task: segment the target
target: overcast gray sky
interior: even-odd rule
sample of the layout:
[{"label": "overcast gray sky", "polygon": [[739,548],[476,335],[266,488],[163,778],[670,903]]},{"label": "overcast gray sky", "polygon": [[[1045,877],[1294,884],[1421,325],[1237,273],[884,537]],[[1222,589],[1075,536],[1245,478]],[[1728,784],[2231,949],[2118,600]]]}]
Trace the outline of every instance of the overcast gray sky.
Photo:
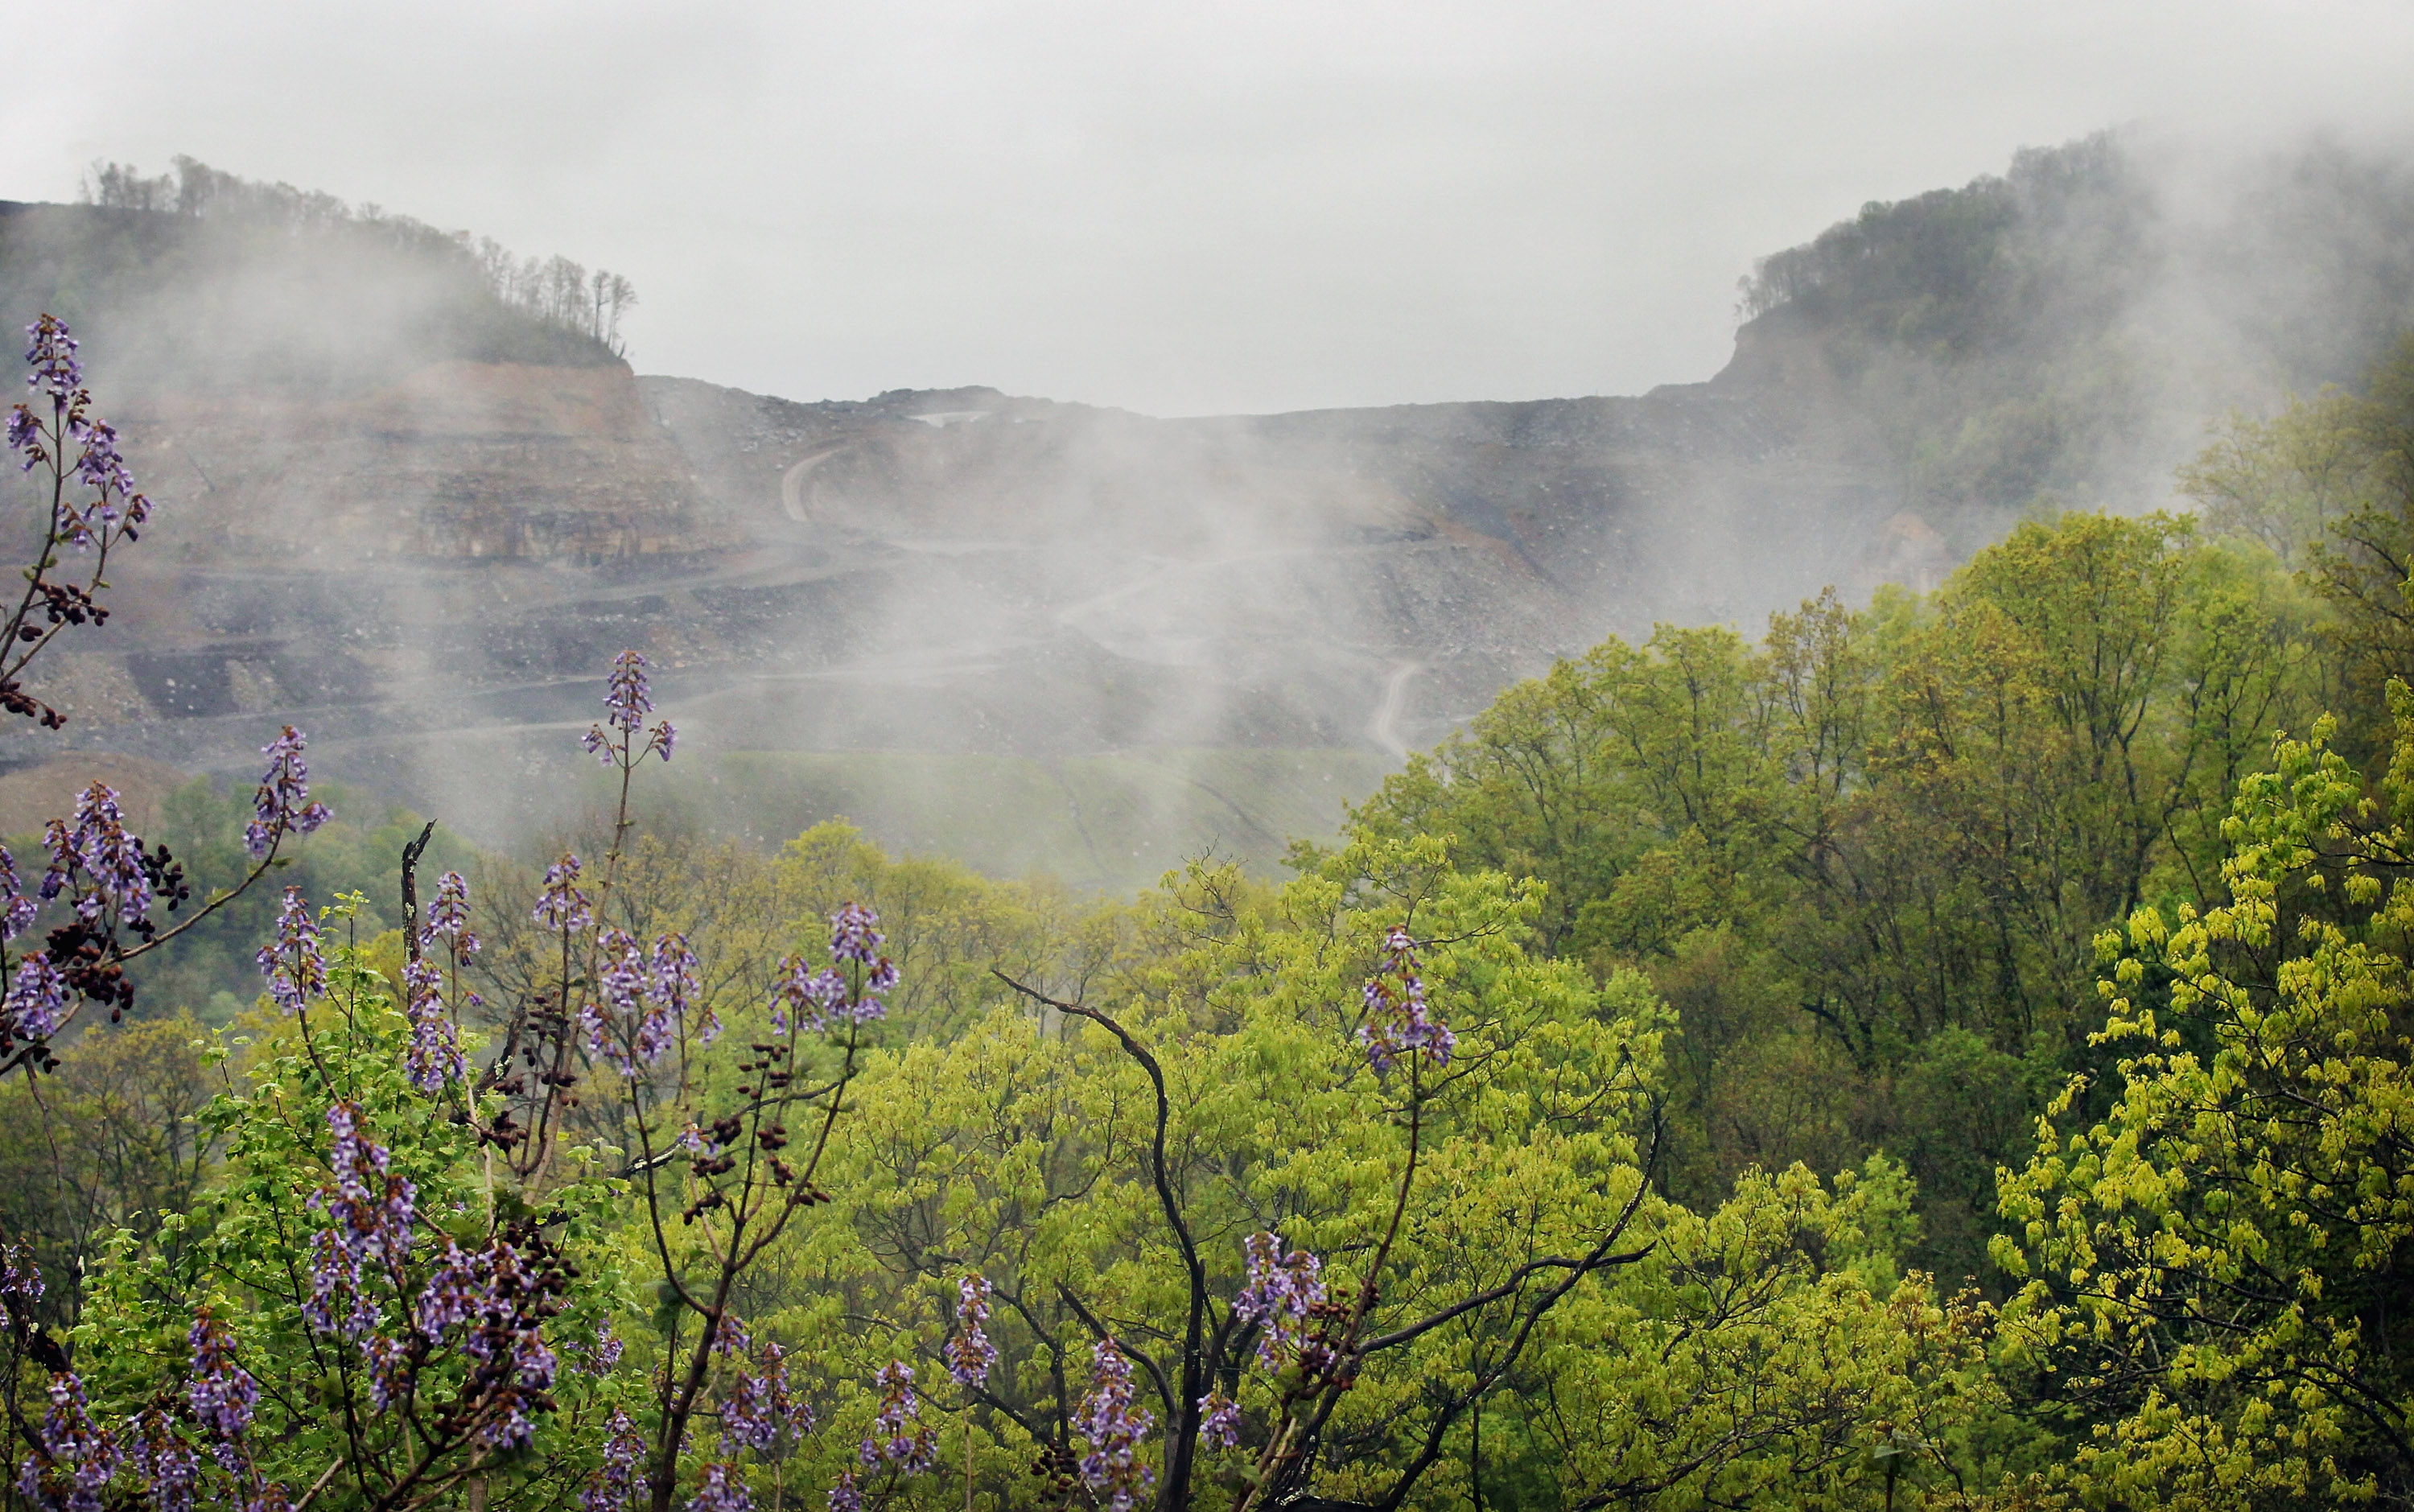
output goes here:
[{"label": "overcast gray sky", "polygon": [[0,198],[68,199],[95,157],[159,169],[179,151],[244,175],[285,180],[628,273],[644,299],[630,327],[635,366],[807,399],[966,383],[1170,413],[1627,392],[1709,376],[1729,350],[1735,281],[1755,256],[1805,238],[1870,198],[1893,198],[2002,168],[2011,152],[2123,121],[2254,141],[2320,127],[2353,135],[2407,128],[2414,4],[2036,1],[1987,5],[1913,0],[1389,4],[1281,0],[612,4],[602,0],[410,0],[410,4],[168,1],[82,6],[62,25],[18,24]]}]

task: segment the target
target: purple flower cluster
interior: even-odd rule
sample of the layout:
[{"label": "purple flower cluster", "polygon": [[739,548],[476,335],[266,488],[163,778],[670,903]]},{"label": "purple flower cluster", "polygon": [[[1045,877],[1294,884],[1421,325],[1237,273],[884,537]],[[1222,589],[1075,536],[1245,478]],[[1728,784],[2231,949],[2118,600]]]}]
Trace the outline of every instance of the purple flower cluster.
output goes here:
[{"label": "purple flower cluster", "polygon": [[868,965],[877,959],[877,950],[886,938],[877,929],[878,920],[875,911],[851,900],[831,917],[830,953],[835,960]]},{"label": "purple flower cluster", "polygon": [[919,1400],[914,1386],[915,1371],[902,1361],[893,1360],[882,1369],[875,1380],[883,1392],[882,1405],[874,1419],[872,1435],[860,1442],[857,1457],[863,1465],[875,1468],[886,1462],[907,1474],[919,1474],[936,1464],[937,1447],[935,1431],[919,1421]]},{"label": "purple flower cluster", "polygon": [[266,858],[287,833],[310,833],[329,820],[333,813],[322,803],[310,800],[305,754],[306,738],[290,724],[275,741],[261,750],[269,762],[255,794],[255,816],[244,833],[246,851],[257,860]]},{"label": "purple flower cluster", "polygon": [[326,989],[327,976],[317,923],[298,887],[287,887],[279,917],[277,940],[258,951],[256,961],[268,980],[271,996],[289,1012],[298,1012]]},{"label": "purple flower cluster", "polygon": [[1278,1235],[1261,1232],[1245,1239],[1246,1279],[1233,1304],[1234,1316],[1261,1327],[1259,1357],[1270,1367],[1279,1367],[1285,1355],[1296,1349],[1306,1334],[1305,1321],[1327,1297],[1319,1258],[1304,1250],[1284,1251]]},{"label": "purple flower cluster", "polygon": [[960,1281],[956,1333],[945,1348],[949,1374],[959,1385],[970,1390],[983,1385],[999,1354],[984,1330],[991,1315],[991,1285],[977,1273],[965,1275]]},{"label": "purple flower cluster", "polygon": [[49,1386],[50,1407],[35,1434],[34,1453],[25,1461],[17,1483],[17,1491],[45,1512],[102,1512],[101,1494],[120,1464],[121,1453],[112,1435],[91,1418],[82,1385],[75,1373],[54,1372]]},{"label": "purple flower cluster", "polygon": [[146,1409],[130,1423],[126,1460],[139,1483],[148,1490],[152,1512],[193,1512],[201,1468],[199,1456],[178,1432],[167,1414],[155,1407]]},{"label": "purple flower cluster", "polygon": [[31,372],[27,380],[28,387],[58,402],[67,402],[84,384],[79,355],[80,344],[72,336],[67,323],[45,313],[26,329],[29,343],[24,356]]},{"label": "purple flower cluster", "polygon": [[677,732],[667,720],[657,722],[646,734],[644,745],[637,745],[637,735],[652,709],[644,656],[633,649],[618,653],[607,681],[605,721],[593,726],[582,741],[585,749],[608,765],[631,766],[656,753],[666,762],[671,758]]},{"label": "purple flower cluster", "polygon": [[617,1335],[610,1318],[606,1317],[598,1325],[593,1340],[583,1344],[573,1342],[563,1346],[574,1364],[586,1373],[598,1376],[606,1374],[618,1365],[624,1350],[624,1341]]},{"label": "purple flower cluster", "polygon": [[[701,966],[686,934],[672,931],[657,937],[652,949],[646,989],[648,1019],[660,1016],[671,1025],[683,1026],[691,1008],[698,1006],[701,996]],[[708,1046],[718,1035],[720,1025],[707,1004],[698,1023],[699,1040]]]},{"label": "purple flower cluster", "polygon": [[14,1040],[44,1040],[56,1031],[69,1007],[71,993],[67,978],[45,954],[30,954],[23,958],[0,1002],[0,1033]]},{"label": "purple flower cluster", "polygon": [[1079,1475],[1092,1495],[1113,1512],[1129,1512],[1138,1497],[1154,1483],[1154,1470],[1139,1459],[1139,1448],[1154,1421],[1152,1415],[1135,1403],[1130,1363],[1111,1338],[1100,1340],[1094,1350],[1094,1372],[1090,1391],[1083,1400],[1072,1428],[1088,1443],[1091,1450],[1079,1460]]},{"label": "purple flower cluster", "polygon": [[717,1356],[734,1358],[746,1355],[753,1347],[751,1335],[742,1319],[735,1310],[724,1309],[714,1325],[714,1334],[711,1346],[712,1352]]},{"label": "purple flower cluster", "polygon": [[38,910],[37,902],[24,894],[13,857],[5,846],[0,846],[0,941],[16,939],[33,925]]},{"label": "purple flower cluster", "polygon": [[710,1462],[702,1467],[696,1494],[686,1504],[686,1512],[752,1512],[752,1499],[735,1463]]},{"label": "purple flower cluster", "polygon": [[645,1448],[645,1442],[635,1424],[618,1407],[605,1426],[609,1430],[600,1469],[591,1474],[578,1502],[583,1512],[625,1512],[635,1482],[635,1467]]},{"label": "purple flower cluster", "polygon": [[[661,1045],[649,1045],[638,1007],[644,985],[642,945],[636,937],[621,930],[608,926],[598,935],[602,964],[595,984],[601,1000],[583,1003],[578,1017],[591,1052],[608,1059],[625,1076],[633,1075],[640,1058],[650,1064],[667,1045],[666,1034]],[[622,1044],[620,1025],[638,1018],[635,1054]]]},{"label": "purple flower cluster", "polygon": [[470,915],[468,882],[457,871],[447,871],[439,877],[435,897],[427,906],[427,920],[422,933],[423,949],[431,948],[437,940],[442,939],[460,959],[476,955],[480,949],[479,939],[469,929]]},{"label": "purple flower cluster", "polygon": [[1218,1388],[1200,1399],[1197,1404],[1201,1415],[1199,1430],[1200,1439],[1209,1446],[1228,1450],[1238,1446],[1241,1414],[1238,1402],[1225,1397]]},{"label": "purple flower cluster", "polygon": [[205,1307],[198,1312],[188,1337],[193,1360],[186,1396],[197,1423],[215,1438],[225,1442],[240,1438],[250,1427],[261,1391],[257,1382],[234,1358],[233,1340]]},{"label": "purple flower cluster", "polygon": [[783,1429],[796,1440],[811,1430],[814,1417],[809,1405],[797,1398],[792,1389],[782,1349],[777,1343],[764,1344],[759,1370],[738,1369],[722,1394],[720,1410],[723,1452],[732,1455],[748,1448],[764,1455],[771,1451]]},{"label": "purple flower cluster", "polygon": [[422,1335],[433,1340],[468,1320],[480,1304],[483,1288],[481,1270],[470,1253],[462,1250],[449,1235],[416,1304],[416,1324]]},{"label": "purple flower cluster", "polygon": [[417,1302],[412,1319],[420,1338],[431,1352],[458,1333],[461,1353],[476,1364],[469,1390],[483,1399],[489,1412],[478,1438],[491,1447],[510,1447],[529,1444],[534,1432],[530,1410],[539,1406],[559,1374],[559,1359],[541,1336],[541,1323],[551,1310],[543,1302],[544,1281],[516,1247],[499,1235],[482,1250],[464,1250],[449,1235]]},{"label": "purple flower cluster", "polygon": [[28,387],[50,403],[52,417],[47,426],[28,403],[13,406],[6,425],[7,444],[20,456],[24,472],[43,464],[58,465],[52,449],[73,443],[80,452],[74,464],[62,470],[95,489],[95,497],[82,506],[65,505],[55,523],[62,536],[80,549],[116,526],[137,527],[148,518],[149,502],[135,491],[135,480],[123,462],[114,427],[91,416],[76,341],[66,323],[45,314],[27,330]]},{"label": "purple flower cluster", "polygon": [[1384,956],[1376,975],[1368,979],[1363,987],[1364,1018],[1358,1034],[1373,1070],[1385,1074],[1401,1059],[1423,1051],[1438,1067],[1449,1064],[1456,1041],[1452,1030],[1430,1016],[1415,954],[1415,943],[1405,927],[1393,927],[1386,937]]},{"label": "purple flower cluster", "polygon": [[442,972],[424,957],[409,962],[404,968],[404,1008],[411,1035],[406,1052],[406,1073],[412,1086],[424,1095],[438,1094],[448,1080],[464,1076],[468,1067],[444,999]]},{"label": "purple flower cluster", "polygon": [[44,1295],[44,1283],[29,1247],[16,1243],[0,1244],[0,1303],[10,1314],[21,1316]]},{"label": "purple flower cluster", "polygon": [[861,1512],[863,1502],[854,1471],[842,1471],[829,1491],[827,1501],[828,1512]]},{"label": "purple flower cluster", "polygon": [[[416,1089],[430,1096],[439,1091],[447,1080],[465,1076],[468,1065],[459,1045],[456,1025],[445,999],[443,974],[429,958],[440,944],[446,947],[455,971],[480,950],[480,940],[469,929],[469,885],[459,873],[448,871],[439,878],[436,895],[427,907],[427,920],[419,929],[420,957],[404,967],[405,1012],[412,1033],[406,1057],[408,1076]],[[481,1000],[471,992],[463,999],[473,1007]]]},{"label": "purple flower cluster", "polygon": [[538,903],[530,917],[544,929],[558,933],[574,933],[590,927],[594,921],[591,898],[576,885],[583,866],[574,853],[565,853],[546,873]]},{"label": "purple flower cluster", "polygon": [[415,1187],[406,1177],[388,1172],[389,1152],[359,1131],[360,1108],[350,1102],[336,1102],[327,1113],[332,1136],[331,1181],[311,1198],[311,1205],[326,1213],[332,1226],[315,1235],[311,1246],[312,1296],[303,1309],[305,1319],[318,1331],[357,1340],[374,1330],[380,1313],[364,1285],[365,1267],[374,1264],[396,1272],[409,1256],[415,1219]]},{"label": "purple flower cluster", "polygon": [[[655,1065],[684,1030],[689,1010],[702,1002],[701,966],[686,935],[675,931],[657,937],[649,955],[635,936],[607,926],[597,936],[603,963],[597,981],[599,1001],[584,1004],[578,1016],[591,1051],[609,1060],[625,1076],[633,1075],[639,1064]],[[701,1041],[708,1045],[720,1031],[717,1016],[705,1004],[698,1026]]]},{"label": "purple flower cluster", "polygon": [[[120,498],[134,494],[135,482],[118,449],[115,428],[103,421],[88,421],[80,433],[82,448],[74,471],[78,479],[101,493],[104,511],[112,495]],[[114,512],[104,513],[98,516],[105,522],[114,521]]]},{"label": "purple flower cluster", "polygon": [[797,954],[783,959],[772,999],[771,1023],[774,1032],[786,1035],[796,1026],[818,1033],[836,1024],[862,1025],[886,1017],[885,996],[896,987],[900,976],[891,961],[876,953],[885,937],[878,932],[876,912],[851,901],[831,917],[830,956],[837,965],[814,970]]},{"label": "purple flower cluster", "polygon": [[7,424],[6,439],[7,446],[22,457],[21,471],[28,472],[40,463],[48,460],[45,430],[28,406],[21,402],[11,409]]},{"label": "purple flower cluster", "polygon": [[45,902],[70,891],[77,915],[86,925],[98,927],[112,911],[121,923],[139,927],[146,923],[153,898],[153,884],[140,838],[126,829],[116,792],[97,781],[79,795],[71,823],[54,818],[48,823],[45,845],[51,860],[38,892]]}]

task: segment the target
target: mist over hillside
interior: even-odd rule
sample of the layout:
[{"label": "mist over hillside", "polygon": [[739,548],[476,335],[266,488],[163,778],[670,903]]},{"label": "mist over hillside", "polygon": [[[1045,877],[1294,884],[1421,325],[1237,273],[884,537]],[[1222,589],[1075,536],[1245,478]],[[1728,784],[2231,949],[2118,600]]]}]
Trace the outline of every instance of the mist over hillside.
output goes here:
[{"label": "mist over hillside", "polygon": [[[1263,862],[1514,680],[1614,633],[1647,634],[1655,621],[1755,622],[1831,583],[1856,599],[1887,580],[1925,589],[2028,510],[2156,507],[2213,416],[2356,376],[2414,312],[2414,172],[2323,144],[2243,162],[2103,136],[2017,158],[2004,175],[1880,206],[1761,263],[1744,283],[1735,359],[1714,378],[1642,395],[1170,420],[972,388],[806,403],[630,371],[603,336],[500,288],[474,244],[396,217],[231,190],[220,214],[140,203],[0,207],[0,312],[73,319],[160,519],[121,573],[123,614],[52,667],[44,695],[71,711],[68,744],[232,773],[280,720],[308,727],[322,768],[503,844],[571,815],[588,795],[574,749],[613,651],[638,646],[686,735],[670,801],[697,823],[766,842],[842,811],[894,844],[1125,886],[1209,843]],[[440,745],[556,781],[433,788],[423,755]],[[0,758],[28,770],[60,751],[56,736],[0,737]],[[548,792],[543,810],[501,808],[503,787]]]}]

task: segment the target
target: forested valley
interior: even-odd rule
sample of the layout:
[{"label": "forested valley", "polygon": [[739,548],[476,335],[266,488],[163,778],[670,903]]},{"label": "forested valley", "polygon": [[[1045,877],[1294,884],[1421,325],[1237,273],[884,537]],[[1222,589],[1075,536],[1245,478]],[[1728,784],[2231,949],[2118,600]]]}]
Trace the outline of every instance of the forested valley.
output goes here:
[{"label": "forested valley", "polygon": [[[604,799],[524,846],[490,845],[363,787],[312,781],[306,733],[272,729],[258,786],[194,779],[142,834],[105,783],[0,854],[0,1308],[11,1505],[49,1508],[1103,1509],[2267,1508],[2414,1504],[2414,1365],[2398,1361],[2414,1259],[2414,340],[2345,385],[2228,421],[2175,477],[2185,511],[2120,514],[2042,500],[1931,589],[1827,590],[1745,632],[1683,623],[1602,642],[1510,687],[1269,873],[1205,850],[1135,896],[888,851],[840,820],[751,845],[649,799],[698,745],[655,705],[663,667],[634,646],[589,669],[604,696],[541,734],[604,775]],[[7,442],[39,492],[22,598],[0,626],[0,709],[48,732],[65,721],[28,666],[57,643],[107,640],[111,560],[144,552],[150,518],[66,325],[41,318]],[[613,291],[547,305],[540,268],[452,244],[447,307],[506,307],[521,335],[608,360]],[[1827,238],[1747,290],[1779,310],[1878,265]],[[160,212],[176,188],[131,174],[109,182],[110,211]],[[1989,389],[1968,437],[2049,425]],[[1931,473],[1975,488],[1981,444]],[[466,784],[513,780],[438,744]]]}]

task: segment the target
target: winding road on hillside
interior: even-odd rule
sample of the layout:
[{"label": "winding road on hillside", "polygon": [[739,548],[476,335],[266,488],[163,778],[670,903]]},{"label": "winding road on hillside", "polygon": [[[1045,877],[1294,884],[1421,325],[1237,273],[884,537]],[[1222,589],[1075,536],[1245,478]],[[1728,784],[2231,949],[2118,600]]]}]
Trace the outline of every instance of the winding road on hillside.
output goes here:
[{"label": "winding road on hillside", "polygon": [[1398,722],[1406,707],[1408,685],[1415,676],[1425,668],[1423,663],[1410,661],[1397,664],[1386,678],[1381,700],[1368,727],[1369,737],[1396,758],[1405,760],[1410,752],[1399,731]]}]

